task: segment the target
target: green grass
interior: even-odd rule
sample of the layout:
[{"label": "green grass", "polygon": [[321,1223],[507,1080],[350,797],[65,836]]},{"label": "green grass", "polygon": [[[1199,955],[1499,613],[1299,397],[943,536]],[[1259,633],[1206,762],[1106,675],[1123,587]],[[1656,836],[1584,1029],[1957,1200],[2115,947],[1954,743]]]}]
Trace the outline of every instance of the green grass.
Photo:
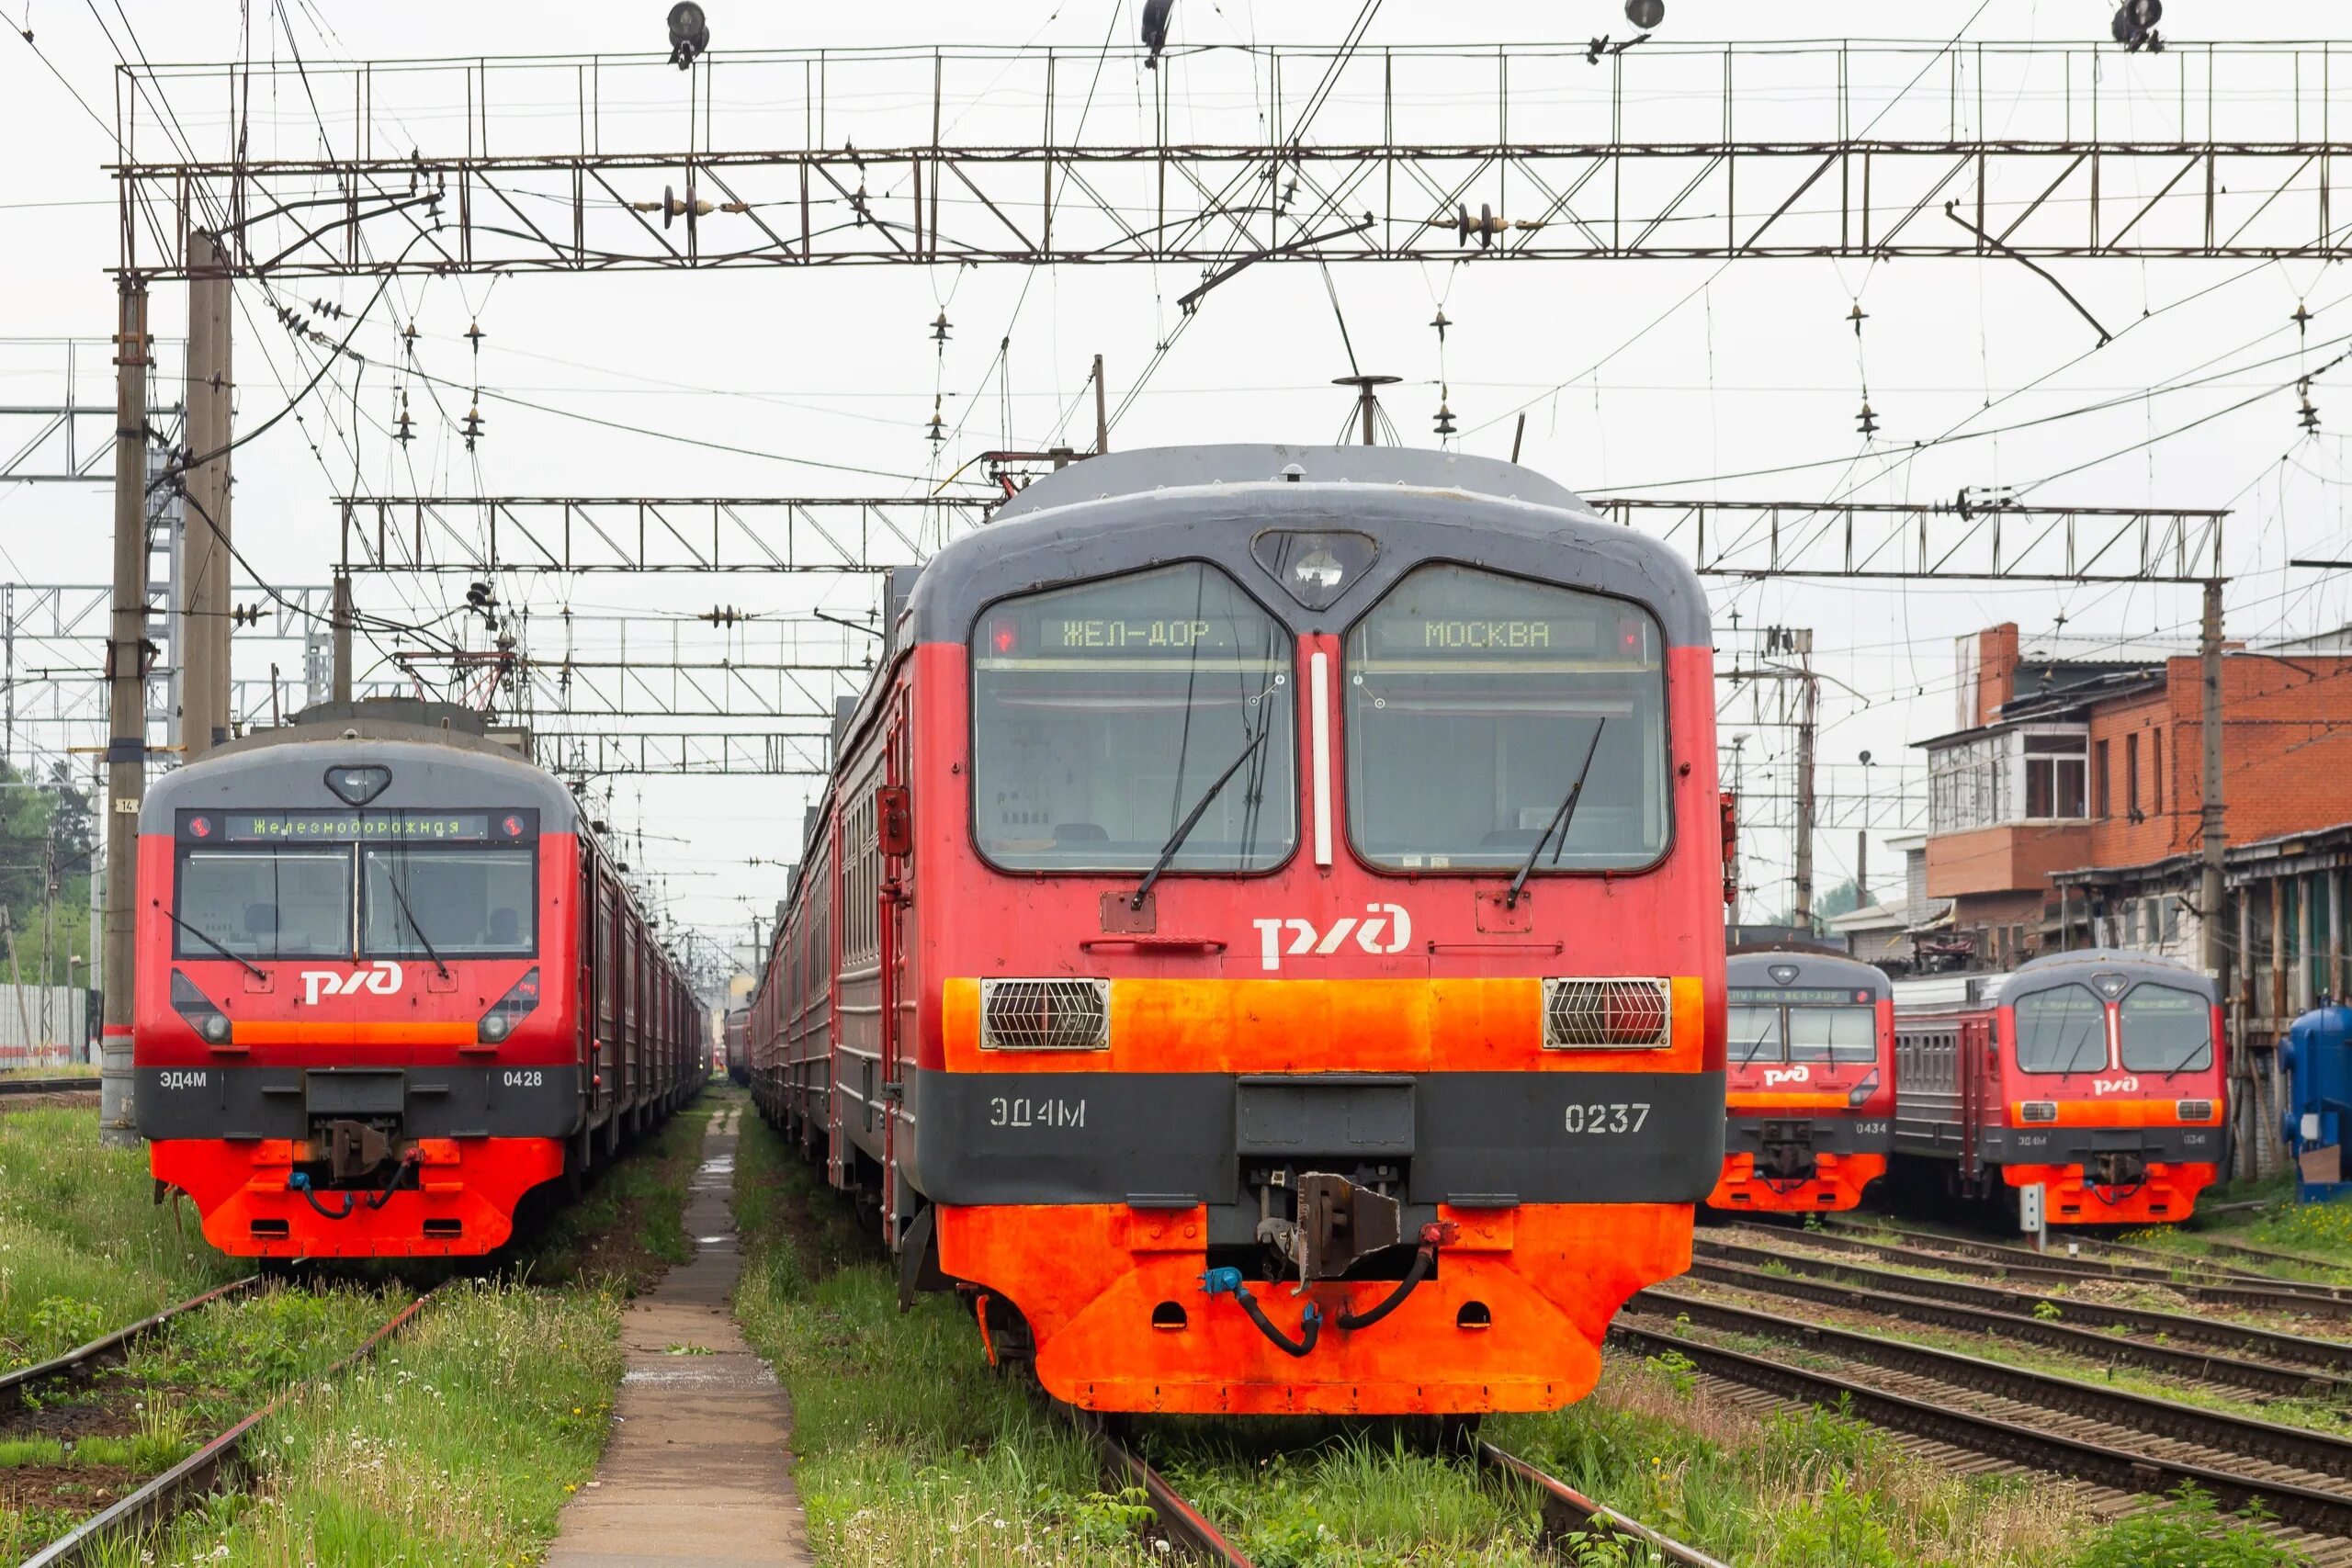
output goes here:
[{"label": "green grass", "polygon": [[154,1204],[145,1150],[102,1150],[93,1108],[17,1111],[0,1118],[0,1371],[35,1362],[250,1270],[205,1244],[192,1210]]},{"label": "green grass", "polygon": [[747,1113],[738,1151],[735,1207],[748,1255],[736,1311],[747,1337],[794,1394],[796,1476],[818,1559],[831,1567],[896,1568],[910,1562],[963,1565],[1136,1564],[1158,1561],[1134,1530],[1133,1502],[1101,1493],[1091,1448],[983,1362],[977,1333],[954,1297],[928,1296],[901,1316],[891,1275],[848,1228],[840,1207],[769,1128]]},{"label": "green grass", "polygon": [[161,1538],[116,1541],[97,1561],[115,1568],[148,1562],[418,1568],[535,1562],[554,1531],[562,1502],[593,1474],[624,1358],[617,1345],[619,1298],[608,1292],[552,1291],[469,1280],[445,1285],[413,1326],[344,1379],[318,1385],[260,1430],[252,1445],[254,1484],[181,1516]]}]

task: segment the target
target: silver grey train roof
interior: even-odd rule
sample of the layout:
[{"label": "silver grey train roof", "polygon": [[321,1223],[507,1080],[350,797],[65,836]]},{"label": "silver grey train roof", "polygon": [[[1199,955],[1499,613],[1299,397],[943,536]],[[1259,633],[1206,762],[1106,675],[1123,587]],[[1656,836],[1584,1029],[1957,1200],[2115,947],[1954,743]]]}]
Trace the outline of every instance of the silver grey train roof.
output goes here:
[{"label": "silver grey train roof", "polygon": [[[1792,986],[1832,986],[1850,989],[1869,989],[1878,998],[1892,998],[1893,982],[1883,970],[1850,955],[1816,949],[1758,948],[1730,953],[1726,958],[1726,985],[1731,987]],[[1793,971],[1784,982],[1772,971],[1784,969]]]},{"label": "silver grey train roof", "polygon": [[[1337,631],[1351,624],[1407,570],[1432,558],[1591,589],[1649,605],[1672,646],[1708,646],[1712,637],[1703,591],[1689,565],[1666,544],[1601,520],[1575,492],[1520,465],[1468,455],[1394,447],[1232,445],[1147,449],[1085,459],[1040,479],[1001,506],[991,525],[950,543],[927,563],[908,602],[915,642],[963,641],[988,604],[1048,585],[1095,579],[1183,559],[1211,559],[1228,570],[1294,631]],[[1326,609],[1307,611],[1283,594],[1250,556],[1252,538],[1266,528],[1361,530],[1381,542],[1380,558]]]},{"label": "silver grey train roof", "polygon": [[2092,985],[2096,975],[2123,975],[2130,985],[2149,981],[2199,993],[2214,1003],[2219,1001],[2218,985],[2203,972],[2174,959],[2137,951],[2102,948],[2059,953],[2032,959],[2011,973],[1996,998],[1996,1005],[2009,1005],[2018,998],[2071,983]]},{"label": "silver grey train roof", "polygon": [[576,803],[560,781],[485,733],[479,716],[450,705],[375,700],[306,709],[287,725],[263,729],[214,748],[205,756],[154,781],[144,796],[139,823],[141,834],[173,832],[175,811],[189,807],[337,808],[345,806],[324,784],[328,768],[375,763],[390,768],[391,781],[368,809],[531,807],[539,810],[541,831],[576,831]]}]

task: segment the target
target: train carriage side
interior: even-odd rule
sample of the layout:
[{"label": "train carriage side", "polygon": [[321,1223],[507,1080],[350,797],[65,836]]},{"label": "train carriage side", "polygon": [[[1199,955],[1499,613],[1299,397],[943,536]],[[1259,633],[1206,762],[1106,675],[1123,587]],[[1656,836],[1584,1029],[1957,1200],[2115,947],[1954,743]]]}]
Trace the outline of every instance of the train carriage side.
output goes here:
[{"label": "train carriage side", "polygon": [[1509,464],[1385,449],[1227,448],[1118,455],[1038,482],[988,529],[941,550],[889,623],[889,655],[840,738],[771,968],[787,1066],[781,1117],[869,1207],[911,1287],[953,1286],[971,1303],[991,1357],[1026,1360],[1057,1397],[1108,1410],[1451,1414],[1555,1407],[1589,1391],[1607,1321],[1632,1291],[1687,1268],[1692,1210],[1722,1173],[1724,979],[1710,639],[1697,581],[1668,549],[1596,520],[1572,494]]},{"label": "train carriage side", "polygon": [[1850,1210],[1886,1169],[1895,1103],[1893,991],[1884,971],[1846,956],[1815,950],[1735,952],[1727,958],[1727,1136],[1724,1172],[1707,1202],[1718,1210],[1787,1213]]},{"label": "train carriage side", "polygon": [[1895,1156],[1905,1189],[2019,1204],[2021,1192],[2038,1190],[2048,1224],[2132,1224],[2181,1222],[2192,1214],[2198,1194],[2220,1176],[2226,1126],[2224,1038],[2216,987],[2201,973],[2172,961],[2132,952],[2098,950],[2050,955],[2026,964],[2002,981],[1991,1001],[1898,1010]]}]

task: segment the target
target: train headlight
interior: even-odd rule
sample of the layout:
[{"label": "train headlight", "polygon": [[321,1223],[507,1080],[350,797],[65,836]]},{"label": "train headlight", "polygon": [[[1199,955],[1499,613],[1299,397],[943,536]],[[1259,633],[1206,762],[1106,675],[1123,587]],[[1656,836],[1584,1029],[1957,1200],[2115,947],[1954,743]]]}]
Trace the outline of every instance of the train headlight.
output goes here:
[{"label": "train headlight", "polygon": [[170,996],[173,1008],[208,1044],[220,1045],[230,1043],[233,1032],[232,1021],[184,973],[174,969],[171,977]]},{"label": "train headlight", "polygon": [[2177,1101],[2176,1109],[2178,1119],[2184,1122],[2200,1122],[2210,1121],[2213,1114],[2213,1102],[2208,1099],[2186,1100]]},{"label": "train headlight", "polygon": [[535,965],[525,974],[478,1022],[478,1040],[482,1043],[496,1044],[509,1036],[519,1022],[535,1010],[539,999],[540,988],[539,972]]},{"label": "train headlight", "polygon": [[1850,1108],[1859,1108],[1864,1104],[1879,1087],[1880,1075],[1874,1066],[1864,1079],[1852,1089],[1848,1096],[1848,1102]]},{"label": "train headlight", "polygon": [[2056,1102],[2048,1100],[2019,1102],[2018,1109],[2020,1122],[2028,1123],[2049,1123],[2057,1121],[2058,1109]]},{"label": "train headlight", "polygon": [[1544,1049],[1665,1049],[1672,1044],[1670,987],[1666,979],[1546,978],[1544,982]]},{"label": "train headlight", "polygon": [[984,1050],[1107,1050],[1109,1043],[1109,981],[1105,979],[982,979],[979,1046]]}]

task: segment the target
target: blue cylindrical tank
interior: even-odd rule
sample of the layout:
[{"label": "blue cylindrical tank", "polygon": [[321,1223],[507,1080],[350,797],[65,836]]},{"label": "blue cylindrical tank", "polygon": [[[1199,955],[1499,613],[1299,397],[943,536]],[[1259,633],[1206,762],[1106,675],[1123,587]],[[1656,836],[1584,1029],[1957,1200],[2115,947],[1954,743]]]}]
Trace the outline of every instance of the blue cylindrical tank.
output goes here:
[{"label": "blue cylindrical tank", "polygon": [[[2290,1084],[2282,1111],[2282,1134],[2299,1167],[2299,1195],[2307,1200],[2332,1198],[2352,1190],[2344,1178],[2352,1174],[2340,1155],[2346,1131],[2352,1131],[2352,1008],[2330,1003],[2310,1010],[2295,1020],[2281,1048],[2280,1064]],[[2327,1170],[2326,1151],[2335,1151],[2335,1170]]]}]

